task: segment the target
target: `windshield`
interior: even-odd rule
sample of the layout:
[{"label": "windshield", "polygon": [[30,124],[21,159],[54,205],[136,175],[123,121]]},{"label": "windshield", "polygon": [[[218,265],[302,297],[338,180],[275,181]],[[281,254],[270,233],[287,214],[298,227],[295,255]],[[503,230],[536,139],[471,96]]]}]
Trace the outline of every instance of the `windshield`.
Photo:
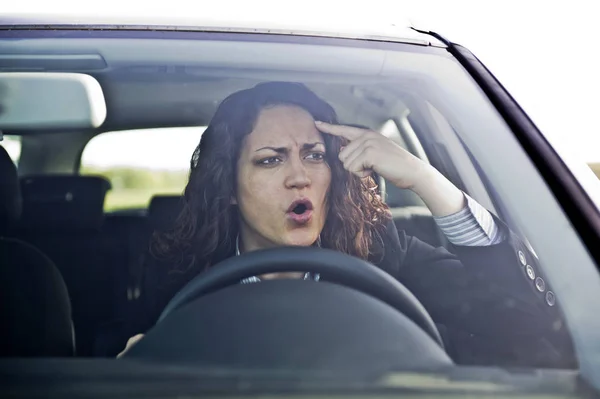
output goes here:
[{"label": "windshield", "polygon": [[[378,298],[394,309],[395,316],[355,313],[354,323],[379,317],[394,319],[403,312],[449,361],[460,365],[538,368],[578,368],[573,340],[585,315],[574,312],[583,294],[574,292],[575,280],[596,269],[529,156],[472,78],[444,48],[398,43],[274,35],[89,31],[63,31],[22,32],[21,40],[0,40],[0,52],[21,71],[34,67],[92,75],[101,85],[107,108],[106,121],[95,129],[22,129],[18,141],[6,138],[2,144],[19,164],[23,209],[19,219],[11,222],[10,234],[37,247],[56,265],[69,291],[78,357],[126,357],[150,349],[152,332],[160,330],[161,315],[174,296],[195,278],[219,269],[219,264],[261,250],[293,246],[333,250],[367,262],[409,290],[407,295],[419,302],[410,312],[377,291],[352,294]],[[238,279],[230,298],[245,298],[242,290],[268,290],[285,281],[305,280],[305,287],[349,284],[342,269],[329,276],[322,264],[305,271],[299,264],[291,270],[252,270]],[[219,367],[228,367],[228,359],[255,353],[228,335],[214,325],[215,348],[238,348],[215,357]],[[257,327],[253,346],[271,345],[287,362],[297,358],[274,348],[279,341],[267,324]],[[295,299],[293,292],[279,297],[273,293],[259,308],[245,309],[261,321],[261,312],[280,314],[274,305]],[[284,347],[305,352],[333,338],[324,328],[311,339],[288,342]],[[290,316],[306,317],[312,327],[319,319],[304,308],[292,308],[277,320],[285,324]],[[322,309],[337,309],[340,318],[348,307],[323,292]],[[375,330],[362,333],[363,342],[380,339]]]}]

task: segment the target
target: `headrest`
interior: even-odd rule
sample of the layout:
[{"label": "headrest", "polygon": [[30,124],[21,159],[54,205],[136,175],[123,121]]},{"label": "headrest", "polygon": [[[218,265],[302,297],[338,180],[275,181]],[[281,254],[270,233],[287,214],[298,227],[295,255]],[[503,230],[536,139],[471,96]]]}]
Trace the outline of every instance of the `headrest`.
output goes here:
[{"label": "headrest", "polygon": [[21,179],[21,188],[23,200],[23,213],[21,218],[20,227],[27,230],[99,230],[104,222],[104,202],[107,191],[111,188],[110,182],[104,178],[95,176],[50,175],[42,176],[29,176]]},{"label": "headrest", "polygon": [[22,208],[21,195],[16,167],[9,155],[4,147],[0,146],[0,232],[20,218]]},{"label": "headrest", "polygon": [[148,218],[151,228],[161,231],[166,231],[173,227],[174,223],[181,211],[183,206],[183,201],[181,196],[167,195],[157,195],[152,198],[149,207],[148,214]]}]

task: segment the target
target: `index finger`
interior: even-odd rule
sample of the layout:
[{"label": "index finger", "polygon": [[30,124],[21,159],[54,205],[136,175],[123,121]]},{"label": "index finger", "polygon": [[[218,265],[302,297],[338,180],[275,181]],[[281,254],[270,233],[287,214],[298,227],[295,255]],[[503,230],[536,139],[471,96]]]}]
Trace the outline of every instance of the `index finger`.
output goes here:
[{"label": "index finger", "polygon": [[336,125],[320,121],[315,121],[315,124],[320,131],[324,133],[346,138],[351,141],[355,140],[359,138],[365,134],[367,130],[355,127],[343,125]]}]

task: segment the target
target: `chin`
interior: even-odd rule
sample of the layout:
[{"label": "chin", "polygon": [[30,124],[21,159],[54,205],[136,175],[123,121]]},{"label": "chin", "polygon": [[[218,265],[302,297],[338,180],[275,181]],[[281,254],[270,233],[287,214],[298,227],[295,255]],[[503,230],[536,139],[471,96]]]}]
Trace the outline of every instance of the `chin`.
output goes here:
[{"label": "chin", "polygon": [[315,232],[293,232],[286,236],[283,241],[283,245],[296,246],[311,246],[318,238],[319,234]]}]

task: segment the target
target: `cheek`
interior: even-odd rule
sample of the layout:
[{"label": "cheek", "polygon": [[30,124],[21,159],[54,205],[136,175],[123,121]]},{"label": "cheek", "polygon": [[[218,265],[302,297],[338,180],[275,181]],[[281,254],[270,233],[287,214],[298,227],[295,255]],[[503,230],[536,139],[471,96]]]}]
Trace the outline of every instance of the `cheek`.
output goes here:
[{"label": "cheek", "polygon": [[329,192],[331,184],[331,170],[326,165],[325,168],[314,175],[312,179],[313,189],[318,195],[318,196],[324,200]]},{"label": "cheek", "polygon": [[279,185],[276,184],[274,177],[265,176],[263,173],[241,173],[238,183],[238,203],[243,210],[247,212],[255,213],[263,209],[267,209],[273,206],[274,199],[278,197]]}]

